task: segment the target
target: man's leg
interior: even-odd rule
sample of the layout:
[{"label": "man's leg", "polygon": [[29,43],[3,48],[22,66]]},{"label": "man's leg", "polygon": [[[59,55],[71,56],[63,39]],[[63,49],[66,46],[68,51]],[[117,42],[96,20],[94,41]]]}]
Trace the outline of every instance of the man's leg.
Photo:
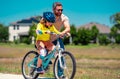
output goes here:
[{"label": "man's leg", "polygon": [[[65,49],[64,46],[63,42],[61,38],[59,38],[60,47],[64,49],[63,50]],[[53,41],[53,44],[56,45],[57,44],[57,40]]]},{"label": "man's leg", "polygon": [[61,38],[59,38],[60,47],[64,49],[62,50],[65,50],[63,42]]}]

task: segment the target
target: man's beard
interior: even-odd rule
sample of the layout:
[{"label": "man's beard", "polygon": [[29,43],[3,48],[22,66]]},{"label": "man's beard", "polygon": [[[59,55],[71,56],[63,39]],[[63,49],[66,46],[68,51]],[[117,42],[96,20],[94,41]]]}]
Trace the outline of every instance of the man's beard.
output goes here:
[{"label": "man's beard", "polygon": [[59,17],[60,15],[61,17],[61,13],[55,13],[55,15]]}]

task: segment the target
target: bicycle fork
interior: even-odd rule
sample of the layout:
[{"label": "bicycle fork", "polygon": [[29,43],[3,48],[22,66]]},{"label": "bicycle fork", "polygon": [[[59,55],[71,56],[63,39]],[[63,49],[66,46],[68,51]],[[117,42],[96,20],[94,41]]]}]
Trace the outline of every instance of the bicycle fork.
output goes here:
[{"label": "bicycle fork", "polygon": [[60,66],[62,69],[66,69],[66,66],[64,57],[61,52],[63,51],[59,51],[58,55],[58,59],[60,64]]}]

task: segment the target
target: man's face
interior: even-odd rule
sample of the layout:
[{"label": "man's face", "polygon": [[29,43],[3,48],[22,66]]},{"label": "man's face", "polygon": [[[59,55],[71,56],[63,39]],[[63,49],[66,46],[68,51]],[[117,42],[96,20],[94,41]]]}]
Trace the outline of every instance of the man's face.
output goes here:
[{"label": "man's face", "polygon": [[63,11],[62,6],[56,6],[56,8],[54,10],[55,15],[57,16],[61,16],[62,12]]}]

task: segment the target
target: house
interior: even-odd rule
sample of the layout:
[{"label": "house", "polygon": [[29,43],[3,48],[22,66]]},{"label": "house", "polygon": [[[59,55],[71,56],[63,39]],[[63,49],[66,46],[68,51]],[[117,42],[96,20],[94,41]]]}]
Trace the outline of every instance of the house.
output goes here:
[{"label": "house", "polygon": [[79,27],[80,28],[86,28],[90,29],[94,26],[96,26],[96,27],[99,31],[100,34],[109,34],[110,32],[110,27],[103,24],[95,23],[96,22],[92,22],[87,24],[86,24]]},{"label": "house", "polygon": [[23,19],[19,21],[11,23],[9,27],[9,41],[13,41],[12,42],[19,39],[20,40],[22,40],[23,37],[28,37],[29,30],[31,25],[32,25],[32,22],[37,22],[38,24],[39,20],[38,22],[37,17],[30,17],[32,18],[24,19]]}]

